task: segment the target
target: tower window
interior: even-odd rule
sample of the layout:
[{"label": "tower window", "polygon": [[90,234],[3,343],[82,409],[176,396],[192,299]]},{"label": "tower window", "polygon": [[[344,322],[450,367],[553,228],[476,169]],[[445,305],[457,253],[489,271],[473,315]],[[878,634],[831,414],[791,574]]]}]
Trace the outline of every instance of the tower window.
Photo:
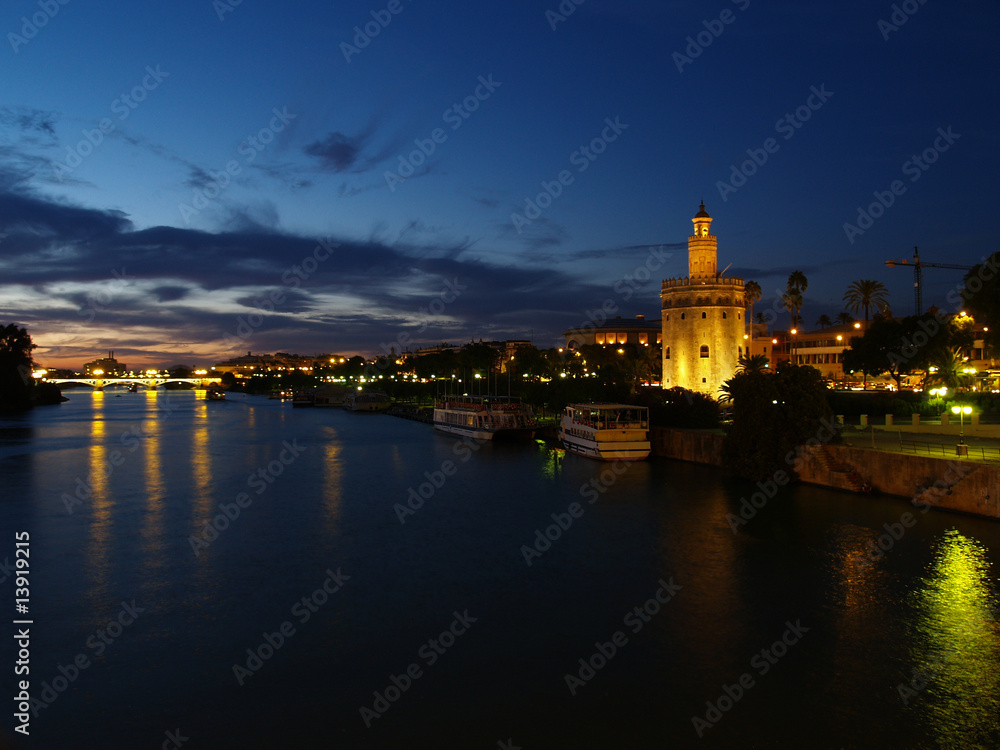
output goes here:
[{"label": "tower window", "polygon": [[681,319],[684,320],[685,318],[686,313],[681,313]]},{"label": "tower window", "polygon": [[707,318],[707,314],[706,312],[702,312],[701,315],[702,319],[706,319]]},{"label": "tower window", "polygon": [[709,358],[709,347],[706,345],[702,345],[700,348],[700,358]]},{"label": "tower window", "polygon": [[669,360],[671,357],[670,350],[670,346],[666,347],[665,352],[664,358]]},{"label": "tower window", "polygon": [[722,313],[722,318],[725,319],[727,319],[727,313],[725,312]]}]

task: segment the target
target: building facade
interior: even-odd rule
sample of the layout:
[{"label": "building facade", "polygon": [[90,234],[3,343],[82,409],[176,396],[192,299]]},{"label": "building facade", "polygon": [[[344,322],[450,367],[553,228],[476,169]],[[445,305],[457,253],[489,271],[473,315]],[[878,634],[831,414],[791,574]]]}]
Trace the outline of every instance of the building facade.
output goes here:
[{"label": "building facade", "polygon": [[722,384],[734,374],[740,357],[746,352],[745,326],[744,279],[722,276],[717,269],[717,237],[711,233],[711,219],[703,204],[693,220],[694,232],[688,239],[689,271],[688,276],[664,280],[661,289],[662,317],[662,351],[663,371],[662,384],[664,388],[680,387],[714,396],[719,395]]},{"label": "building facade", "polygon": [[599,345],[603,346],[625,344],[640,346],[650,346],[659,345],[661,341],[662,327],[660,320],[646,320],[644,315],[638,314],[634,319],[618,317],[604,321],[599,325],[595,323],[568,330],[563,333],[566,348],[573,350],[585,345]]}]

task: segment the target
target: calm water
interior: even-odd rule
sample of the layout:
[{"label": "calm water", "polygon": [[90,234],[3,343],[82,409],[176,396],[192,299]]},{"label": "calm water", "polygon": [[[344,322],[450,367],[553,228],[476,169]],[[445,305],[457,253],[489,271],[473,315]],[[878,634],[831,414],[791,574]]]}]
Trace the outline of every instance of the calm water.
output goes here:
[{"label": "calm water", "polygon": [[[531,441],[469,447],[424,425],[381,415],[293,409],[272,400],[237,396],[222,404],[195,400],[194,393],[94,393],[74,389],[68,403],[0,421],[3,539],[0,560],[14,561],[14,531],[31,534],[32,697],[51,700],[32,721],[30,742],[19,744],[8,708],[1,735],[16,748],[156,748],[198,748],[499,748],[740,747],[996,747],[1000,742],[1000,633],[997,586],[1000,563],[1000,523],[935,512],[921,514],[905,502],[799,487],[781,492],[735,535],[726,519],[752,487],[702,467],[653,459],[615,476],[608,467]],[[865,566],[867,547],[908,511],[917,519],[879,560]],[[553,523],[552,513],[568,527],[528,567],[522,548]],[[400,522],[397,508],[424,484],[425,504]],[[4,635],[3,685],[13,695],[11,637]],[[14,578],[0,582],[9,630]],[[238,516],[205,533],[223,503]],[[248,664],[248,649],[268,658]]]}]

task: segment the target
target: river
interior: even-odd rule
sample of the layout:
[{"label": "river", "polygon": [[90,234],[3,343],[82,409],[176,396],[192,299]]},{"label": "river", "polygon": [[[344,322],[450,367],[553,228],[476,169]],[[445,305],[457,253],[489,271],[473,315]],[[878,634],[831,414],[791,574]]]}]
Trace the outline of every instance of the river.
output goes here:
[{"label": "river", "polygon": [[[743,524],[733,522],[755,487],[710,468],[660,459],[613,467],[531,441],[476,444],[403,419],[329,409],[294,409],[275,400],[231,394],[226,402],[199,401],[193,392],[92,392],[68,390],[70,402],[0,419],[0,474],[4,543],[0,581],[8,630],[30,629],[30,739],[13,731],[21,722],[5,711],[0,747],[67,748],[660,748],[664,747],[925,748],[1000,746],[1000,523],[912,506],[899,498],[865,497],[808,486],[783,487]],[[30,612],[15,613],[15,535],[27,532],[30,545]],[[5,632],[4,686],[16,696],[14,640]]]}]

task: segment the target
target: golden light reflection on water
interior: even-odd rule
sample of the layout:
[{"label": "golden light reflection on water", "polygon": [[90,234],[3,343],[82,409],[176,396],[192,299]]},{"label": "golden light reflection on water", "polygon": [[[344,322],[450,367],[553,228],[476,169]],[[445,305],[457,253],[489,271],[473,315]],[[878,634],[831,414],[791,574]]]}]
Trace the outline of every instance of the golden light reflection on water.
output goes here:
[{"label": "golden light reflection on water", "polygon": [[997,621],[995,585],[990,576],[990,563],[985,549],[979,542],[950,529],[939,542],[928,574],[914,594],[918,612],[913,662],[918,686],[920,676],[927,679],[927,688],[913,699],[929,716],[930,723],[943,744],[956,747],[983,740],[995,732],[1000,712],[1000,628]]},{"label": "golden light reflection on water", "polygon": [[141,425],[142,436],[140,446],[144,459],[144,471],[145,511],[141,533],[143,541],[143,555],[146,567],[155,568],[164,565],[164,510],[166,490],[162,465],[160,427],[155,418],[155,412],[150,413],[155,407],[156,392],[148,391],[147,396],[147,418]]},{"label": "golden light reflection on water", "polygon": [[201,530],[211,517],[212,501],[211,488],[212,464],[209,446],[208,417],[208,401],[196,400],[191,438],[191,462],[194,488],[192,516],[195,533]]},{"label": "golden light reflection on water", "polygon": [[333,531],[340,514],[342,499],[342,484],[343,476],[342,455],[342,443],[334,429],[328,427],[324,429],[323,492],[323,505],[326,521]]},{"label": "golden light reflection on water", "polygon": [[114,505],[108,493],[108,474],[109,468],[108,459],[106,425],[104,412],[105,404],[105,395],[103,391],[94,391],[93,396],[93,414],[88,452],[87,476],[82,479],[89,484],[90,496],[87,500],[92,509],[90,528],[90,537],[87,556],[87,566],[96,591],[103,589],[108,583],[108,558],[113,523],[112,516]]}]

